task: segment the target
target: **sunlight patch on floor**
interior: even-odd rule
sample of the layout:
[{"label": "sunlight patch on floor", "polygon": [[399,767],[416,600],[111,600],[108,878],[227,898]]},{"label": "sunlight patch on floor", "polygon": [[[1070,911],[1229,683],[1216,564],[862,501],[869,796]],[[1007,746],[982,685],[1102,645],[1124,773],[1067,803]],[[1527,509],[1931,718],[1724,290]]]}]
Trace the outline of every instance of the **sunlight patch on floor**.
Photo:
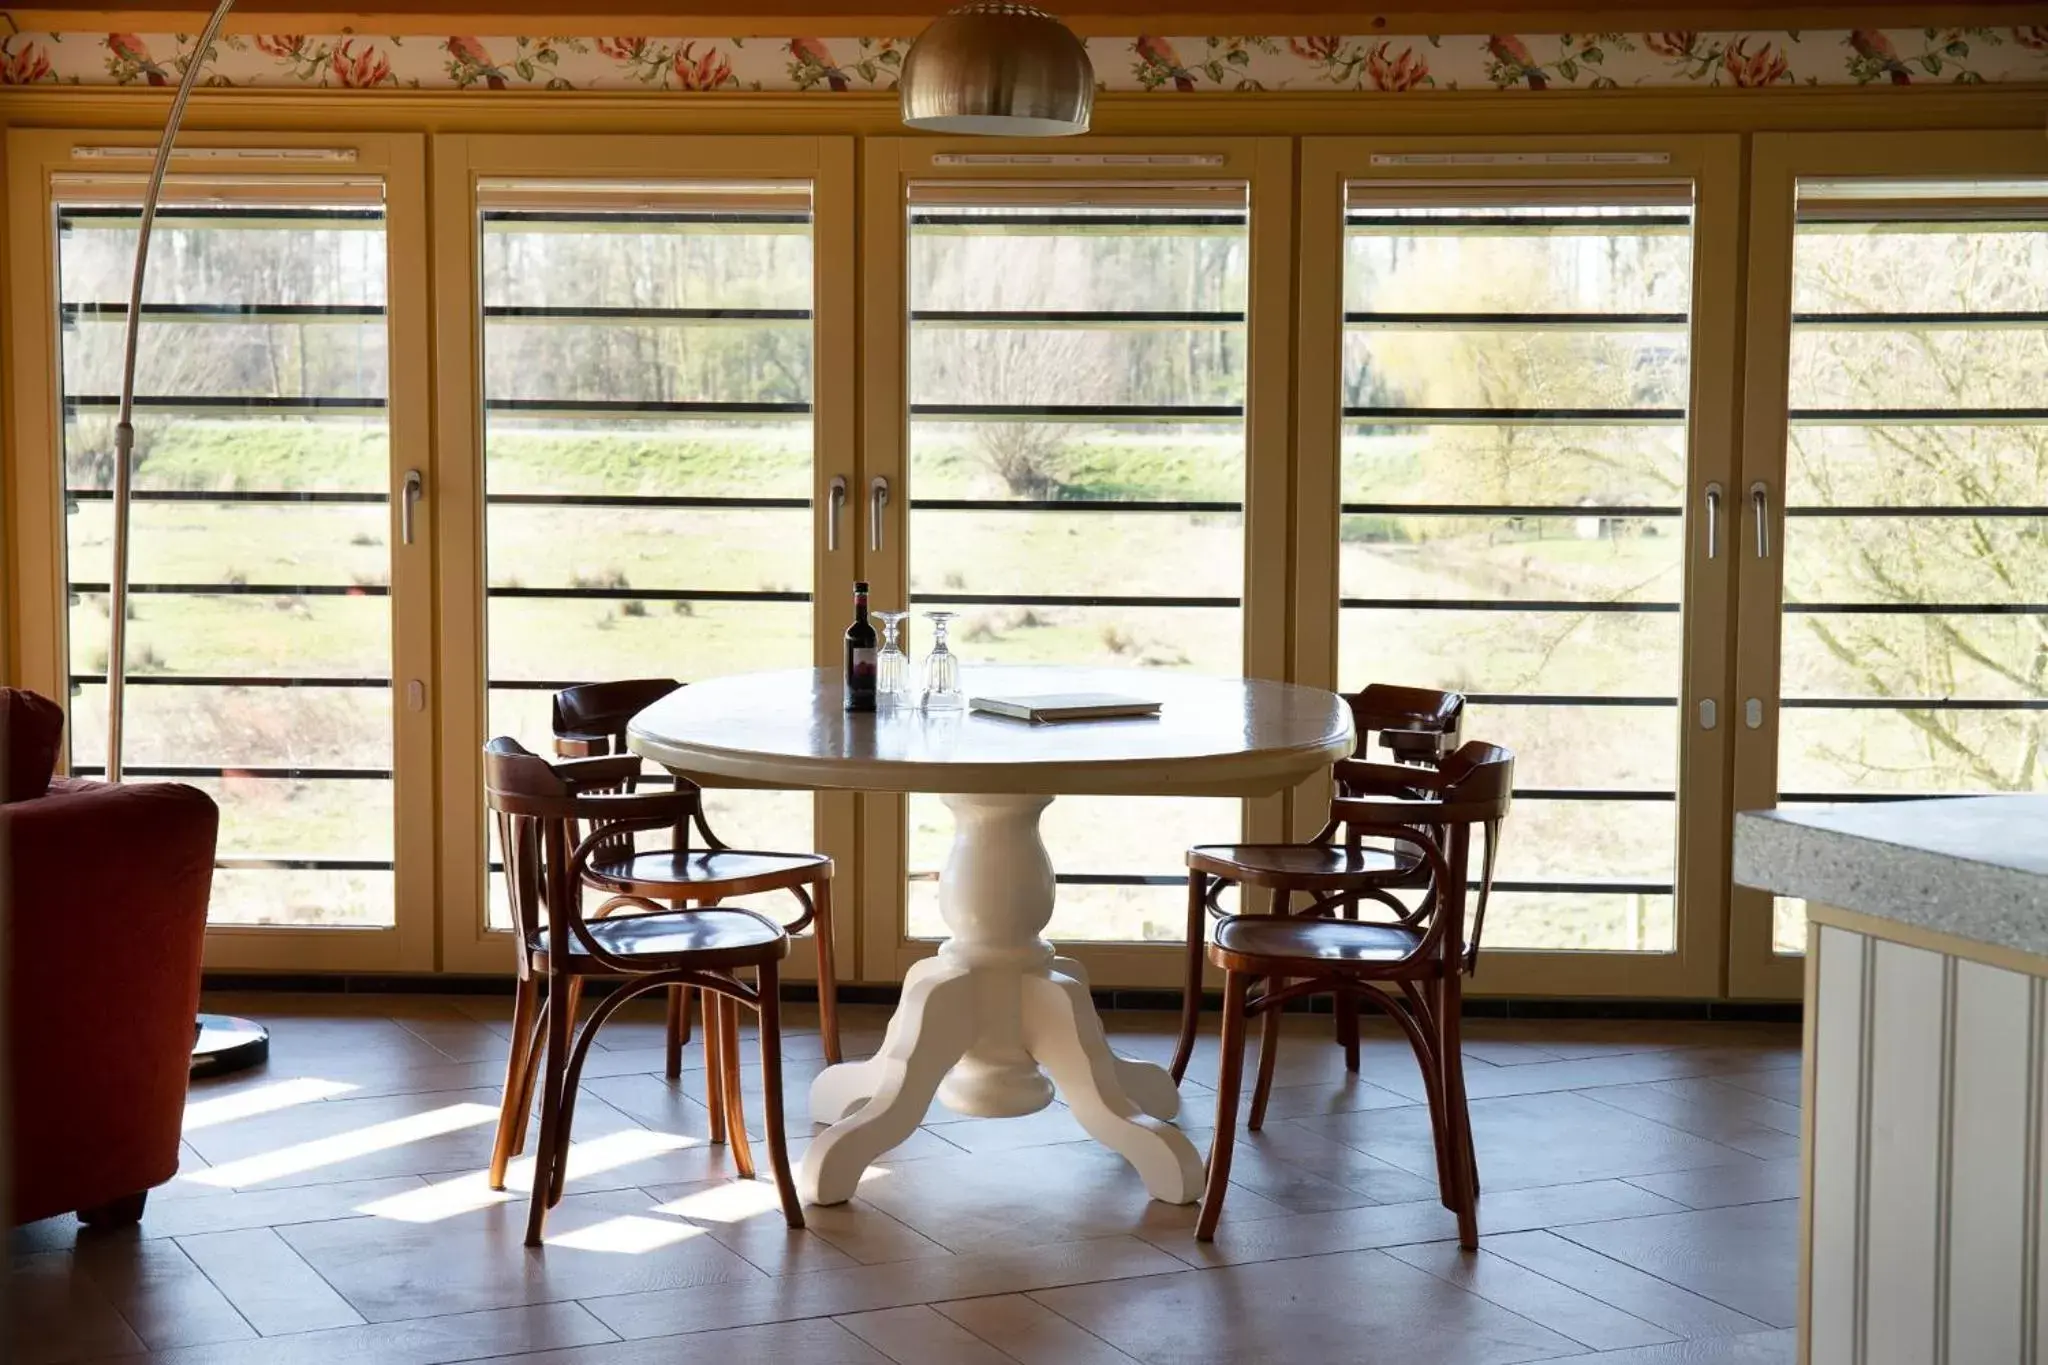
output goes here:
[{"label": "sunlight patch on floor", "polygon": [[311,1077],[301,1077],[243,1090],[214,1098],[187,1102],[181,1130],[186,1134],[222,1124],[274,1112],[300,1104],[330,1099],[358,1090],[356,1084]]},{"label": "sunlight patch on floor", "polygon": [[707,1235],[705,1230],[685,1222],[650,1218],[638,1215],[621,1215],[587,1227],[563,1233],[550,1233],[547,1239],[547,1249],[565,1249],[614,1254],[643,1254]]},{"label": "sunlight patch on floor", "polygon": [[[491,1190],[487,1171],[470,1172],[359,1206],[356,1211],[369,1216],[410,1223],[431,1223],[526,1197],[532,1190],[535,1162],[529,1155],[508,1165],[505,1191]],[[578,1176],[588,1176],[700,1144],[698,1139],[640,1129],[627,1129],[571,1145],[568,1179],[572,1184]]]},{"label": "sunlight patch on floor", "polygon": [[212,1186],[237,1188],[265,1183],[467,1128],[497,1121],[497,1108],[477,1103],[461,1103],[217,1165],[192,1173],[191,1180]]}]

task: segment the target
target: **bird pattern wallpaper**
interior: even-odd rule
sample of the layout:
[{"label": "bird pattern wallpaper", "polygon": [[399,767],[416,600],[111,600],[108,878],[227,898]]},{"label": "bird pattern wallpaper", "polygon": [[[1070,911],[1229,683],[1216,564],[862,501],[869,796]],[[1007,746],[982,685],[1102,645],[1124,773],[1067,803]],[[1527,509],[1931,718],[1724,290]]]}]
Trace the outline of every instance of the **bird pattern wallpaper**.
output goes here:
[{"label": "bird pattern wallpaper", "polygon": [[[1090,38],[1087,46],[1102,90],[1135,92],[1524,90],[1905,85],[2048,82],[2048,26],[1959,29],[1615,33],[1529,35]],[[226,34],[206,53],[202,81],[210,86],[353,89],[837,92],[892,89],[910,41],[906,38],[373,36],[350,34]],[[0,85],[162,86],[176,83],[195,54],[192,34],[17,33],[0,41]]]}]

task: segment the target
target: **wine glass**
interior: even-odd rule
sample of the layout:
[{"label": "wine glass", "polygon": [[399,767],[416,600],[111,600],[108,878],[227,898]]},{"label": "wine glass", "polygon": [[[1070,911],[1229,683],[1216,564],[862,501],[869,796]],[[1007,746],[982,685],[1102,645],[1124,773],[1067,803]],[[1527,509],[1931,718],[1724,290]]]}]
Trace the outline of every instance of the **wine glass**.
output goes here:
[{"label": "wine glass", "polygon": [[880,623],[882,631],[882,644],[876,659],[876,685],[878,708],[895,709],[909,701],[911,691],[908,660],[898,643],[899,624],[911,614],[906,611],[877,611],[872,613],[874,619]]},{"label": "wine glass", "polygon": [[931,651],[924,660],[922,706],[926,712],[951,712],[963,709],[965,702],[958,659],[948,648],[948,624],[956,613],[945,611],[933,611],[925,614],[933,628],[933,642]]}]

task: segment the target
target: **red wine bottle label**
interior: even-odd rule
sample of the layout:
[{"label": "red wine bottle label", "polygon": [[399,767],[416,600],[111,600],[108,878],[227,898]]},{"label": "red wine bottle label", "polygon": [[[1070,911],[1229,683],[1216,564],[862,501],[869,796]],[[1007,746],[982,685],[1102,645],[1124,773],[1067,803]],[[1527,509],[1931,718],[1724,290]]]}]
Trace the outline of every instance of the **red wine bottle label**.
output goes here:
[{"label": "red wine bottle label", "polygon": [[876,660],[877,650],[870,648],[857,648],[850,651],[850,667],[849,682],[856,687],[865,686],[871,689],[875,686]]}]

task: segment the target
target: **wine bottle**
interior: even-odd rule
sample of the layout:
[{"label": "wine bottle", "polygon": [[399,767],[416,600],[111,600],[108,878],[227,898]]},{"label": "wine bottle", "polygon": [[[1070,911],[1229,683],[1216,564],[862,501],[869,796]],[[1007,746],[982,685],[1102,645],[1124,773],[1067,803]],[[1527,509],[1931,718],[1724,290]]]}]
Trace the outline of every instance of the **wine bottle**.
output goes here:
[{"label": "wine bottle", "polygon": [[845,710],[849,712],[874,712],[876,708],[876,678],[877,632],[869,620],[869,584],[865,581],[855,582],[855,617],[845,634]]}]

